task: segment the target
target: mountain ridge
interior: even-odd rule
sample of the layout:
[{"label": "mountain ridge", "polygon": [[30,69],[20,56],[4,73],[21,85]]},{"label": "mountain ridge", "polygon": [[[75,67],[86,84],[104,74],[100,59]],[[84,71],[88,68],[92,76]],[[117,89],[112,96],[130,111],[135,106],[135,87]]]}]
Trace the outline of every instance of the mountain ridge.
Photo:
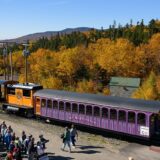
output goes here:
[{"label": "mountain ridge", "polygon": [[52,36],[56,36],[58,34],[72,34],[70,33],[78,31],[81,32],[85,32],[90,30],[94,28],[84,27],[78,27],[76,28],[68,28],[58,31],[51,31],[39,32],[26,35],[16,38],[10,39],[0,40],[0,43],[4,42],[19,43],[25,43],[27,41],[35,41],[41,38],[42,37],[51,38]]}]

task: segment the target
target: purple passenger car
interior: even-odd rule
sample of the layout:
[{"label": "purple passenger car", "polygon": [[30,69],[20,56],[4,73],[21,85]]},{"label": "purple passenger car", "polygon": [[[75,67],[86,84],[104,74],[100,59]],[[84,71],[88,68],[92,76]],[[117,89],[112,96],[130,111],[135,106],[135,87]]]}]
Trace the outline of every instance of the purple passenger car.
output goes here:
[{"label": "purple passenger car", "polygon": [[136,99],[117,97],[106,96],[93,94],[83,94],[72,92],[45,89],[37,91],[34,95],[35,104],[35,114],[42,117],[74,123],[79,125],[83,125],[95,128],[99,128],[101,129],[119,132],[126,134],[149,139],[160,131],[160,122],[159,118],[160,106],[160,101],[149,101]]}]

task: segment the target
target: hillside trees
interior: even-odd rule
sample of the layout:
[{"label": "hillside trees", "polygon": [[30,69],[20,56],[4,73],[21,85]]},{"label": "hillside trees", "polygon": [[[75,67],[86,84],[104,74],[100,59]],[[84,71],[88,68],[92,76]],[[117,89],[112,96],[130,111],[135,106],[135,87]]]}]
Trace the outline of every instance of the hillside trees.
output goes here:
[{"label": "hillside trees", "polygon": [[148,78],[143,82],[142,86],[133,93],[132,98],[138,98],[148,100],[155,100],[159,98],[157,89],[156,84],[157,83],[156,76],[154,72],[151,72]]},{"label": "hillside trees", "polygon": [[[28,59],[28,78],[29,82],[40,83],[46,88],[62,89],[80,92],[100,93],[109,94],[108,83],[111,76],[138,77],[145,81],[151,72],[152,70],[155,75],[155,83],[146,82],[147,86],[141,88],[147,96],[146,97],[142,96],[142,92],[138,91],[135,93],[135,97],[157,99],[157,93],[159,95],[160,91],[159,87],[160,61],[160,35],[158,27],[160,26],[159,21],[154,20],[147,26],[144,25],[143,20],[136,25],[128,24],[123,28],[120,24],[116,29],[116,23],[107,30],[102,29],[100,30],[92,30],[89,32],[84,33],[76,32],[69,35],[62,35],[58,34],[57,36],[50,39],[42,38],[35,43],[32,43],[29,49],[32,50],[31,54]],[[19,51],[13,52],[13,67],[14,73],[18,73],[21,82],[24,82],[24,58],[22,55],[23,46],[19,46]],[[4,73],[3,57],[1,55],[0,60],[0,66],[1,70],[0,73]],[[156,97],[151,91],[156,91]],[[155,89],[152,88],[154,84]],[[153,97],[150,95],[153,94]]]}]

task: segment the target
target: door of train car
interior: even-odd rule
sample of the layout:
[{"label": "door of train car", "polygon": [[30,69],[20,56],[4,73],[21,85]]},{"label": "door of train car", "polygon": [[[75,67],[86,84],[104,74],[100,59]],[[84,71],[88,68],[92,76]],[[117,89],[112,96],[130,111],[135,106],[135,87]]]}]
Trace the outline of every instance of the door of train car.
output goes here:
[{"label": "door of train car", "polygon": [[93,123],[95,127],[101,127],[101,118],[100,107],[96,106],[94,106],[93,111]]},{"label": "door of train car", "polygon": [[36,97],[35,104],[35,111],[36,115],[41,115],[41,109],[40,102],[40,98],[38,97]]},{"label": "door of train car", "polygon": [[150,119],[151,130],[152,134],[154,134],[159,135],[160,133],[160,114],[153,114]]},{"label": "door of train car", "polygon": [[91,105],[87,105],[86,108],[86,114],[85,119],[85,123],[90,126],[94,126],[93,119],[93,110]]},{"label": "door of train car", "polygon": [[72,116],[72,122],[77,123],[78,123],[78,104],[74,103],[72,105],[72,113],[71,118]]},{"label": "door of train car", "polygon": [[47,106],[46,115],[47,117],[52,118],[52,107],[53,103],[51,99],[48,99],[47,102]]},{"label": "door of train car", "polygon": [[59,112],[58,101],[57,100],[53,100],[53,104],[52,117],[56,119],[58,119]]}]

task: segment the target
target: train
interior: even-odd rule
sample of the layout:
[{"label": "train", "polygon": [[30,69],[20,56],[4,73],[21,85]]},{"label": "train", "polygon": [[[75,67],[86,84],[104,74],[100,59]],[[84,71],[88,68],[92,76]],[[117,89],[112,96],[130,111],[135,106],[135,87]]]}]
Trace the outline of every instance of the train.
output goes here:
[{"label": "train", "polygon": [[130,98],[107,96],[96,94],[78,93],[74,92],[64,91],[49,89],[43,89],[43,86],[41,85],[30,83],[24,83],[22,84],[15,81],[0,80],[0,92],[1,102],[3,110],[23,113],[26,117],[36,116],[41,118],[63,122],[70,123],[95,129],[101,129],[104,131],[109,131],[115,133],[142,139],[149,140],[160,136],[160,101],[155,101],[135,99]]}]

